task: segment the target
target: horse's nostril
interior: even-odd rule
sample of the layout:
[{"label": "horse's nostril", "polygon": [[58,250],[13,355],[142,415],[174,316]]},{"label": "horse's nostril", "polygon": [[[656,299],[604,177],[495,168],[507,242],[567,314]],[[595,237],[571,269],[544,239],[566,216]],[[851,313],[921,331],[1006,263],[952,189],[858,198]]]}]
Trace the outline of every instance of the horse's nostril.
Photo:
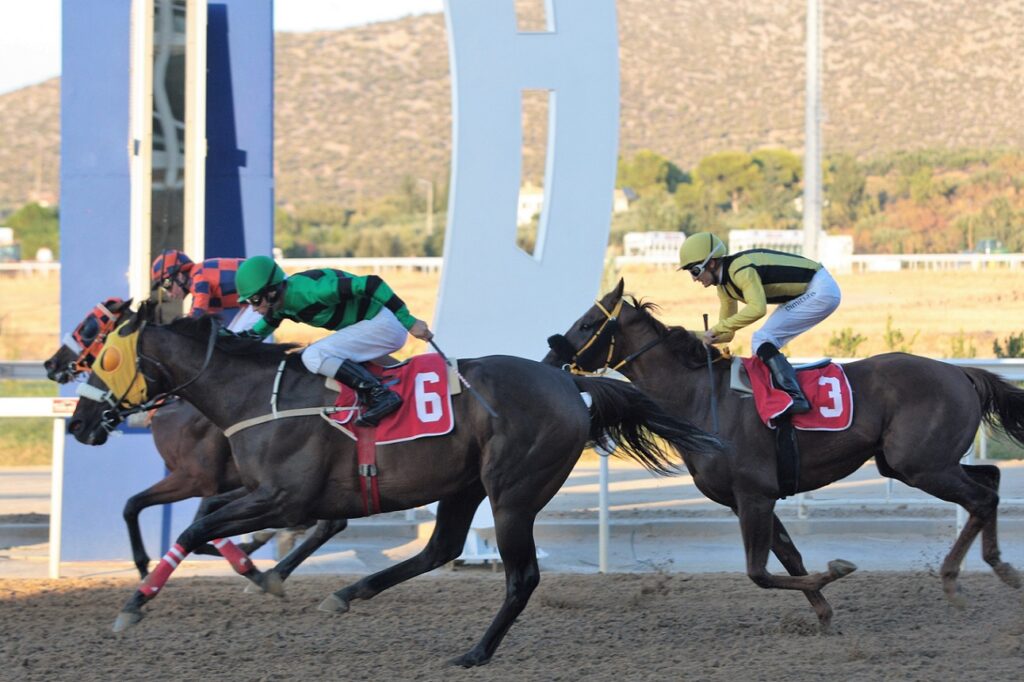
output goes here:
[{"label": "horse's nostril", "polygon": [[82,425],[82,420],[70,420],[67,428],[68,432],[73,435],[78,433],[81,429]]}]

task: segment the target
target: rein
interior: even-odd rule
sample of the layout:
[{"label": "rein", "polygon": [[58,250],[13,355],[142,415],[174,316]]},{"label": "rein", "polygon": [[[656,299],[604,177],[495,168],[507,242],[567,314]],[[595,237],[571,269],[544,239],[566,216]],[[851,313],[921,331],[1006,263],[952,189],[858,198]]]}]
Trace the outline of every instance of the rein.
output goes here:
[{"label": "rein", "polygon": [[[618,317],[625,300],[621,298],[610,312],[606,309],[598,299],[595,303],[597,307],[607,318],[588,340],[578,349],[570,360],[564,367],[573,374],[580,375],[600,374],[608,370],[618,371],[623,367],[662,342],[665,337],[659,337],[649,342],[633,353],[625,357],[613,366],[611,364],[615,348],[615,334],[619,328]],[[594,372],[583,369],[580,364],[582,356],[589,351],[595,354],[600,352],[607,343],[608,351],[603,366]]]},{"label": "rein", "polygon": [[[101,425],[109,434],[122,421],[130,415],[148,411],[168,404],[176,398],[176,394],[196,381],[208,368],[215,346],[218,333],[217,324],[214,319],[202,366],[196,374],[182,384],[135,405],[122,406],[127,395],[127,391],[119,399],[115,400],[111,391],[103,392],[87,385],[80,386],[78,392],[81,397],[110,404],[112,406],[101,415]],[[147,322],[143,321],[140,326],[136,340],[136,354],[135,373],[129,387],[134,384],[136,378],[141,374],[146,380],[150,379],[142,372],[141,361],[145,360],[155,365],[165,378],[171,376],[165,366],[157,360],[143,354],[139,349],[142,333]]]}]

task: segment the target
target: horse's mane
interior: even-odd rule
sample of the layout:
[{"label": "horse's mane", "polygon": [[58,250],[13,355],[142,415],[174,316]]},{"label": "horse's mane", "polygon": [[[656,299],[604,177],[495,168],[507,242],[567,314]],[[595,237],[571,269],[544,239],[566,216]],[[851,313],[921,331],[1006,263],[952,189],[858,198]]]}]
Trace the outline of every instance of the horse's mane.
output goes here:
[{"label": "horse's mane", "polygon": [[[628,296],[634,307],[644,320],[662,340],[661,345],[665,347],[688,369],[699,369],[706,366],[707,358],[704,344],[688,330],[681,326],[667,326],[654,316],[653,311],[658,310],[660,306],[650,301],[645,301],[632,296]],[[722,355],[717,348],[711,347],[711,355],[713,360],[717,359]]]},{"label": "horse's mane", "polygon": [[[287,351],[297,348],[300,344],[290,343],[268,344],[256,339],[247,338],[229,335],[219,335],[216,341],[216,347],[232,355],[246,356],[269,360],[279,361],[285,357]],[[214,320],[211,316],[205,315],[198,317],[184,317],[176,319],[163,327],[177,334],[205,342],[209,338]]]}]

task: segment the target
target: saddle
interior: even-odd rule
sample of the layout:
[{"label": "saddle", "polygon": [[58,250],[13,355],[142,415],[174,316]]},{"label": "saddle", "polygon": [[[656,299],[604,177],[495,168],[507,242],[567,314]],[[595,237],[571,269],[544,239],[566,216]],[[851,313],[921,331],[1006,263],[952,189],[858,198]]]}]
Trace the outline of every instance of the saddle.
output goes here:
[{"label": "saddle", "polygon": [[730,388],[746,397],[753,397],[758,414],[766,426],[775,430],[778,485],[782,498],[798,492],[800,456],[796,430],[814,430],[835,431],[844,430],[852,424],[853,412],[852,391],[842,367],[834,364],[828,358],[811,363],[795,366],[798,380],[813,409],[809,413],[791,416],[784,414],[791,401],[788,395],[773,386],[768,368],[757,358],[733,358],[730,370]]}]

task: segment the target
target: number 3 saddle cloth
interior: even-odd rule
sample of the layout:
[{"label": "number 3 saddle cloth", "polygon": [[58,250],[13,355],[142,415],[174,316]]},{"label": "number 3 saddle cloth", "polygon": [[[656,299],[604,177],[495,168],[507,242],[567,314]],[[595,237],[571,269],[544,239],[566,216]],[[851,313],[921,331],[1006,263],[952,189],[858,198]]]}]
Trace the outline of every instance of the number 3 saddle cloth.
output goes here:
[{"label": "number 3 saddle cloth", "polygon": [[[808,413],[791,416],[792,425],[799,430],[838,431],[847,429],[853,421],[853,393],[844,370],[841,366],[831,362],[802,369],[797,368],[797,378],[812,408]],[[788,394],[774,386],[769,368],[757,357],[740,359],[749,377],[756,408],[762,421],[771,428],[775,428],[773,420],[786,411],[793,401]]]}]

